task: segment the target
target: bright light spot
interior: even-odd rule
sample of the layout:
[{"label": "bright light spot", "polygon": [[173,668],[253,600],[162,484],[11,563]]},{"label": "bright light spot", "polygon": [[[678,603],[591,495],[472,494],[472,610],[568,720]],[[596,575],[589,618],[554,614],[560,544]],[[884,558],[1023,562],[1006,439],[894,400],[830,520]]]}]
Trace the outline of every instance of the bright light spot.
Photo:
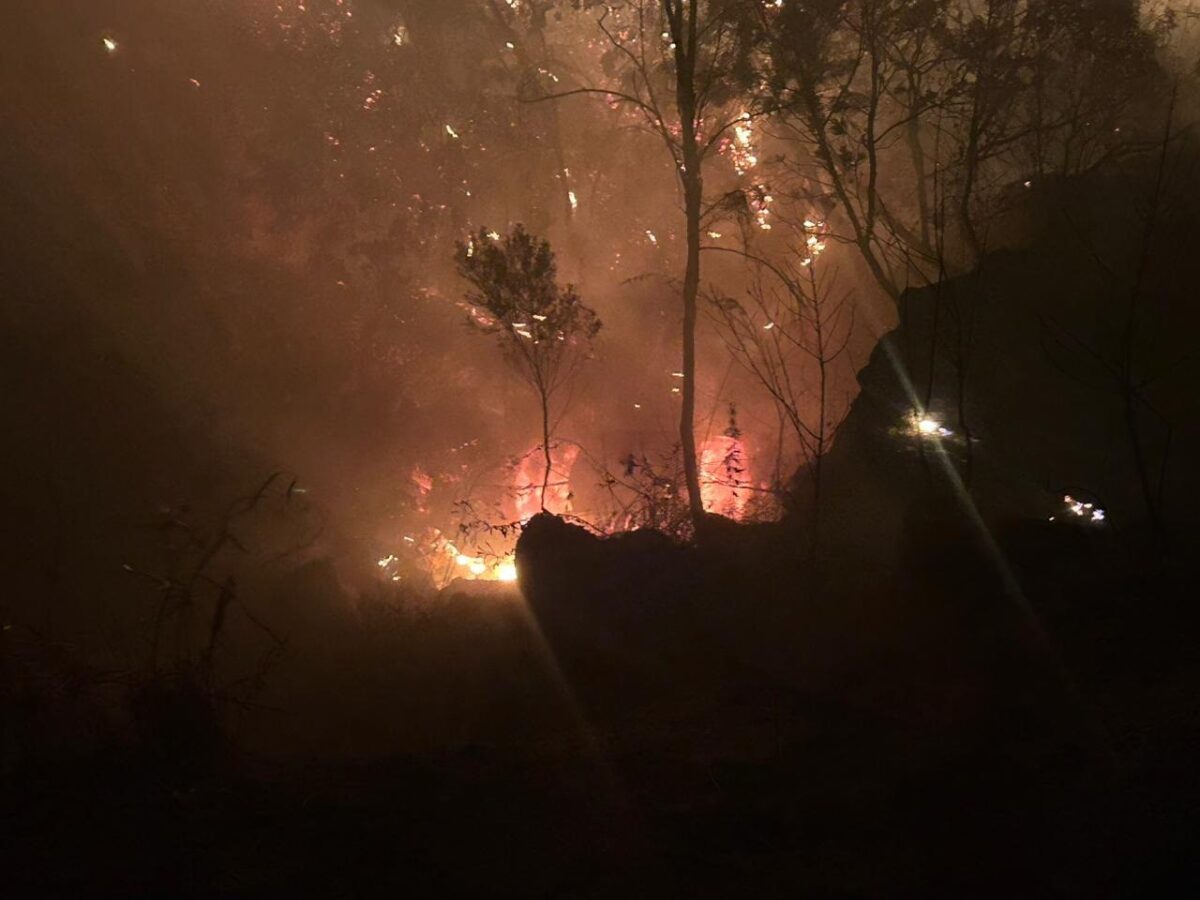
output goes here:
[{"label": "bright light spot", "polygon": [[515,582],[518,576],[517,569],[514,562],[510,561],[503,561],[497,568],[496,572],[498,580],[502,582]]},{"label": "bright light spot", "polygon": [[950,429],[946,428],[938,419],[926,413],[914,411],[909,415],[909,433],[919,438],[943,438],[950,437],[953,433]]},{"label": "bright light spot", "polygon": [[1081,501],[1069,495],[1064,495],[1063,500],[1067,512],[1076,517],[1095,524],[1100,524],[1106,521],[1106,513],[1104,509],[1090,502]]},{"label": "bright light spot", "polygon": [[459,138],[459,133],[448,123],[444,125],[446,134],[452,138],[457,139]]},{"label": "bright light spot", "polygon": [[105,50],[109,55],[116,53],[119,48],[118,42],[112,36],[106,36],[102,38],[102,43]]},{"label": "bright light spot", "polygon": [[469,566],[473,561],[473,559],[464,554],[458,554],[455,559],[456,564],[460,566]]},{"label": "bright light spot", "polygon": [[578,209],[578,201],[576,193],[572,190],[568,190],[568,197],[572,211]]},{"label": "bright light spot", "polygon": [[480,560],[477,559],[472,561],[469,566],[469,571],[475,576],[482,575],[487,570],[487,566]]}]

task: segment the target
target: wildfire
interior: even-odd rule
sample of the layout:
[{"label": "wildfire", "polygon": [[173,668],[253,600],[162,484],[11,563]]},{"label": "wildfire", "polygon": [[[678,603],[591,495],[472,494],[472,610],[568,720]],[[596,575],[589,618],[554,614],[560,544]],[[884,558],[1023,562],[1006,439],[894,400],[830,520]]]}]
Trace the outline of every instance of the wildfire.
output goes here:
[{"label": "wildfire", "polygon": [[775,200],[766,185],[759,184],[753,186],[750,192],[749,204],[756,226],[761,230],[771,230],[772,226],[769,220],[771,213],[770,207]]},{"label": "wildfire", "polygon": [[756,166],[759,161],[754,145],[754,134],[752,118],[746,113],[733,127],[733,137],[724,144],[722,148],[729,156],[737,175],[744,175]]},{"label": "wildfire", "polygon": [[739,435],[723,434],[705,441],[699,453],[699,465],[702,502],[705,509],[736,519],[741,519],[746,515],[752,485],[747,476],[748,460],[744,442]]},{"label": "wildfire", "polygon": [[[541,510],[541,491],[545,463],[541,448],[537,445],[520,458],[515,465],[511,485],[514,519],[524,524]],[[569,480],[569,475],[579,455],[579,447],[573,444],[551,448],[552,469],[545,497],[545,504],[548,511],[559,514],[572,512],[572,493]]]},{"label": "wildfire", "polygon": [[827,246],[825,238],[826,230],[826,224],[822,221],[809,218],[803,221],[802,226],[805,237],[804,247],[801,252],[803,255],[800,264],[805,267],[811,266],[825,250]]},{"label": "wildfire", "polygon": [[[427,541],[421,542],[411,536],[405,536],[403,540],[413,548],[409,551],[410,557],[414,551],[420,562],[420,568],[425,571],[439,589],[457,579],[486,581],[517,582],[517,570],[513,553],[509,552],[496,556],[486,554],[478,555],[466,552],[454,542],[446,539],[435,529]],[[399,583],[405,579],[405,568],[404,559],[400,554],[390,553],[376,560],[375,564],[384,579]]]}]

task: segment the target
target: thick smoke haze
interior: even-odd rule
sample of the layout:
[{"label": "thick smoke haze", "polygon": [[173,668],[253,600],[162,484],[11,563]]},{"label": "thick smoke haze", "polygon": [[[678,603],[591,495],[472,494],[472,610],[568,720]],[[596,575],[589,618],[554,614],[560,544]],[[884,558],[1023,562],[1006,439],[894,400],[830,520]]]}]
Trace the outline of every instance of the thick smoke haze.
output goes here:
[{"label": "thick smoke haze", "polygon": [[0,73],[0,840],[5,896],[1087,897],[1196,896],[1197,553],[1200,228],[1200,0],[21,0],[7,4]]},{"label": "thick smoke haze", "polygon": [[[605,326],[575,385],[560,428],[563,503],[600,525],[615,511],[603,482],[633,455],[669,460],[677,441],[682,202],[669,156],[637,112],[603,94],[547,98],[588,85],[622,85],[594,10],[542,4],[360,1],[62,4],[14,11],[16,39],[3,59],[6,334],[15,346],[6,363],[18,439],[12,445],[15,494],[37,507],[39,491],[107,491],[105,541],[127,524],[213,494],[213,478],[229,491],[278,470],[297,480],[325,524],[311,552],[332,552],[349,578],[370,576],[375,562],[434,529],[449,535],[466,516],[454,503],[474,500],[492,522],[520,518],[521,457],[538,445],[536,403],[506,369],[494,341],[471,330],[453,260],[454,243],[481,226],[505,232],[517,222],[552,241],[563,280],[573,281]],[[726,431],[739,433],[736,508],[787,477],[804,459],[781,439],[784,426],[768,396],[732,355],[710,314],[699,334],[698,431],[711,470],[723,468]],[[785,159],[796,138],[784,125],[755,123],[732,133],[706,168],[706,191],[747,191],[754,217],[712,225],[705,239],[722,249],[797,254],[780,222],[831,212],[800,194],[768,196],[785,175],[812,188],[820,180]],[[854,373],[895,319],[895,308],[851,244],[830,242],[828,288],[853,308],[848,351],[829,372],[830,421],[836,422],[856,393]],[[1006,196],[1029,172],[1017,162],[1000,162],[975,191],[998,209],[989,226],[989,249],[1021,244],[1026,222]],[[708,253],[701,288],[708,297],[739,296],[754,286],[750,268],[734,254]],[[136,483],[120,483],[85,445],[108,433]],[[920,199],[887,169],[882,183],[902,215],[914,215]],[[1185,60],[1192,20],[1182,5],[1167,53]],[[112,570],[120,553],[112,546],[86,568]],[[1164,9],[1146,6],[1142,22],[1153,29]],[[968,266],[951,246],[942,264]],[[65,542],[85,544],[92,522]],[[134,476],[149,465],[158,482]]]},{"label": "thick smoke haze", "polygon": [[[588,97],[532,104],[518,100],[524,61],[509,45],[523,23],[471,3],[265,3],[60,4],[53,15],[29,8],[16,12],[21,38],[5,56],[6,332],[31,356],[9,400],[89,405],[89,415],[142,416],[197,436],[196,461],[217,455],[234,483],[277,468],[293,472],[328,516],[327,540],[350,540],[345,566],[365,565],[419,527],[454,528],[446,502],[477,497],[492,505],[512,486],[508,463],[538,443],[532,401],[509,376],[492,341],[468,329],[452,258],[454,243],[480,224],[503,230],[518,222],[552,239],[563,278],[574,282],[605,323],[602,338],[575,387],[561,435],[582,445],[599,466],[617,468],[629,452],[670,455],[677,417],[679,202],[667,155],[628,115]],[[736,405],[739,428],[768,456],[778,423],[708,331],[700,394],[704,438],[722,434]],[[521,35],[522,55],[541,54],[573,82],[600,76],[593,20],[556,11]],[[59,398],[30,376],[55,360],[69,360],[86,382],[94,364],[119,368],[153,409],[134,409],[119,391]],[[184,472],[164,471],[160,497],[140,487],[119,501],[119,515],[137,520],[162,504],[184,503],[207,489]],[[27,449],[60,477],[89,477],[69,433],[46,438],[56,450]],[[442,522],[421,517],[417,468],[439,483]],[[139,451],[165,468],[178,463],[146,433]],[[602,473],[581,466],[571,487],[582,495],[599,485]],[[731,291],[739,270],[716,261],[709,277]],[[849,366],[837,393],[850,396]]]}]

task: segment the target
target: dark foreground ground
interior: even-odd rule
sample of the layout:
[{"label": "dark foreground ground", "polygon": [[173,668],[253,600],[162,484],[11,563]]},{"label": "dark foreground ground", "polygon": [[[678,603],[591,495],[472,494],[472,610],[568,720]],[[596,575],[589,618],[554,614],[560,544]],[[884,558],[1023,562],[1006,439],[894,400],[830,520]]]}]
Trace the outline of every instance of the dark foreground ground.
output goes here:
[{"label": "dark foreground ground", "polygon": [[[4,896],[78,896],[961,897],[1187,897],[1197,890],[1197,669],[1190,605],[1158,582],[1112,584],[1108,572],[1040,566],[1025,610],[1015,606],[962,542],[927,539],[897,569],[874,569],[864,559],[831,575],[763,564],[777,535],[725,536],[720,554],[671,548],[650,534],[602,544],[554,520],[526,533],[520,555],[525,598],[491,591],[447,598],[442,619],[365,618],[354,628],[317,621],[290,646],[295,668],[236,729],[212,725],[204,703],[164,688],[153,703],[142,696],[141,736],[42,749],[5,772],[3,841]],[[412,647],[436,644],[437,666],[417,666]],[[321,697],[303,686],[305,676],[329,688]]]}]

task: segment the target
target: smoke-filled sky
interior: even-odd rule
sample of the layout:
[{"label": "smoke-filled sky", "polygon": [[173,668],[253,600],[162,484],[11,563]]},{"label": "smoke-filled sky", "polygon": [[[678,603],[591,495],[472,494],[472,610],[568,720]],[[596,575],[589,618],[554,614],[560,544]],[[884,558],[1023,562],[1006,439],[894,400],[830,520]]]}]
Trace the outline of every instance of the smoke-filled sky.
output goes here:
[{"label": "smoke-filled sky", "polygon": [[[676,439],[679,308],[683,220],[671,159],[634,110],[590,95],[545,101],[547,94],[611,82],[613,66],[591,10],[507,0],[208,0],[196,3],[60,0],[15,9],[0,67],[4,219],[5,327],[12,342],[5,392],[26,426],[10,450],[21,466],[35,459],[46,469],[22,487],[32,508],[43,483],[71,493],[82,483],[106,498],[93,529],[131,521],[157,506],[199,502],[206,493],[283,469],[299,480],[327,519],[324,534],[363,567],[430,529],[454,530],[454,500],[477,499],[501,519],[514,516],[512,461],[539,442],[534,399],[504,366],[494,340],[468,328],[453,244],[481,226],[504,232],[518,222],[552,241],[562,279],[574,282],[605,325],[565,409],[559,437],[582,448],[570,484],[577,513],[600,516],[600,468],[619,469],[630,453],[667,456]],[[727,430],[733,404],[756,485],[770,476],[779,424],[767,400],[730,358],[710,322],[701,323],[698,420],[701,443]],[[835,246],[832,269],[858,312],[851,350],[833,375],[837,406],[853,395],[853,369],[891,320],[890,305],[864,279],[853,255]],[[706,170],[707,188],[770,191],[771,135],[748,126],[728,139]],[[746,289],[745,267],[712,254],[701,287],[716,296]],[[769,248],[769,206],[746,225]],[[705,240],[736,247],[738,235],[715,225]]]},{"label": "smoke-filled sky", "polygon": [[[614,469],[628,452],[670,453],[676,433],[681,212],[668,156],[629,113],[589,97],[531,104],[516,97],[532,67],[547,85],[601,81],[599,37],[590,15],[569,10],[533,19],[501,4],[466,2],[261,2],[60,4],[17,11],[19,39],[5,55],[7,257],[10,323],[51,356],[95,351],[121,359],[172,419],[197,430],[239,466],[292,471],[333,514],[336,528],[380,549],[414,529],[423,472],[440,485],[442,499],[499,499],[485,486],[511,481],[503,466],[538,443],[533,401],[504,367],[493,340],[468,329],[452,259],[455,242],[480,225],[505,231],[517,221],[552,240],[562,279],[573,281],[604,322],[601,337],[575,388],[560,433]],[[731,401],[750,439],[770,443],[774,424],[708,334],[711,362],[702,357],[699,419],[710,436],[727,428]],[[573,488],[584,492],[600,478],[590,469]],[[718,162],[731,184],[739,178],[730,157]],[[189,500],[185,483],[163,501]]]}]

